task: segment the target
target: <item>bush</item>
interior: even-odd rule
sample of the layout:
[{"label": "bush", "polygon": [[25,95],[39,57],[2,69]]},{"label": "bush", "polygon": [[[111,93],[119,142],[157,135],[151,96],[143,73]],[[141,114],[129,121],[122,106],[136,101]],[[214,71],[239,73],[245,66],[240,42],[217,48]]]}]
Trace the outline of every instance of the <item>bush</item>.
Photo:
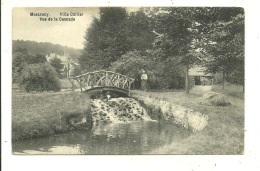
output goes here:
[{"label": "bush", "polygon": [[12,81],[13,83],[17,83],[19,79],[19,78],[21,75],[22,71],[26,64],[24,59],[25,55],[21,53],[17,52],[13,54],[12,67]]},{"label": "bush", "polygon": [[61,69],[64,67],[61,60],[60,59],[55,57],[55,58],[50,60],[50,64],[55,70],[58,74],[59,77],[63,77],[61,75]]},{"label": "bush", "polygon": [[142,68],[147,71],[148,79],[148,84],[150,89],[180,89],[184,87],[185,83],[185,79],[182,66],[176,63],[174,59],[163,61],[156,60],[157,56],[150,51],[149,51],[143,56],[137,51],[130,51],[124,55],[119,59],[116,62],[112,63],[111,69],[116,72],[126,75],[135,79],[135,88],[139,88],[141,84],[141,72],[140,72]]},{"label": "bush", "polygon": [[202,104],[217,106],[226,106],[231,105],[230,102],[229,103],[225,95],[218,93],[213,92],[209,92],[205,94],[204,94],[200,100]]},{"label": "bush", "polygon": [[49,64],[45,63],[40,63],[42,64],[31,64],[26,66],[22,71],[22,73],[20,77],[19,84],[26,92],[35,91],[59,91],[61,86],[59,81],[57,73]]}]

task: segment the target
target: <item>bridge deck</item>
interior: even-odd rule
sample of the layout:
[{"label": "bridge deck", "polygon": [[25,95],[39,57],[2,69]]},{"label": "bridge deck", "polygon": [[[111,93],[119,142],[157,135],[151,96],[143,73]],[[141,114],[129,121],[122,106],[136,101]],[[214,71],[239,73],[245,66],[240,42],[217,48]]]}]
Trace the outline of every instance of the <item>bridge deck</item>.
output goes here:
[{"label": "bridge deck", "polygon": [[90,93],[93,92],[102,92],[106,91],[117,92],[122,93],[126,95],[130,92],[129,91],[125,89],[123,89],[116,87],[108,86],[106,87],[95,87],[88,89],[87,88],[84,92]]}]

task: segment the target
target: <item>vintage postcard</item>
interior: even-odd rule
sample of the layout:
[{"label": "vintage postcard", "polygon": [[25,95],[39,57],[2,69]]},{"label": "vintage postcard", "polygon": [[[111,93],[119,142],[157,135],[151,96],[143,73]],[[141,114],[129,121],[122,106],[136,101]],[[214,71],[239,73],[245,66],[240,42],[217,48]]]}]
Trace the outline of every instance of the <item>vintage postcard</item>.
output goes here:
[{"label": "vintage postcard", "polygon": [[68,7],[64,8],[52,7],[45,8],[41,7],[34,8],[16,7],[12,12],[12,154],[48,154],[121,155],[162,154],[222,155],[226,154],[239,155],[244,154],[244,20],[245,16],[244,9],[239,7],[99,7]]},{"label": "vintage postcard", "polygon": [[1,17],[6,26],[2,26],[2,50],[1,55],[3,76],[1,97],[3,110],[2,115],[3,120],[2,139],[4,158],[3,170],[60,170],[69,170],[83,168],[102,170],[109,168],[116,170],[136,170],[142,168],[149,168],[149,170],[162,170],[173,167],[179,170],[220,170],[229,169],[244,170],[260,168],[258,155],[259,150],[257,136],[257,109],[253,108],[255,101],[249,95],[258,84],[256,77],[252,75],[259,62],[251,62],[255,57],[254,49],[258,47],[258,43],[250,43],[251,38],[259,39],[255,25],[256,8],[242,1],[219,3],[186,3],[174,2],[154,4],[150,1],[146,3],[116,4],[109,0],[106,5],[90,5],[83,3],[71,3],[67,1],[66,5],[49,1],[45,3],[16,3],[4,3]]}]

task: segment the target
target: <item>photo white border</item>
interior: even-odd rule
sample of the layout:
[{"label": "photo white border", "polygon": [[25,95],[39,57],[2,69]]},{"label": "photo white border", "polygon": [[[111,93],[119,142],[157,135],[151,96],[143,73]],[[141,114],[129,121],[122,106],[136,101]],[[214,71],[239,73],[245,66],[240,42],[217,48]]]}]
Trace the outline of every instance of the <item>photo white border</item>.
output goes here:
[{"label": "photo white border", "polygon": [[[260,36],[259,17],[259,2],[256,0],[249,1],[239,0],[216,0],[212,1],[206,0],[159,0],[133,0],[127,3],[125,1],[113,0],[86,1],[82,0],[75,1],[71,0],[47,0],[43,1],[27,0],[3,0],[1,3],[1,104],[2,108],[1,115],[2,119],[1,128],[2,133],[1,141],[2,147],[1,166],[3,171],[13,171],[20,170],[33,171],[62,170],[62,171],[82,169],[87,170],[91,169],[96,170],[146,170],[166,170],[170,169],[181,170],[206,170],[204,171],[213,170],[260,170],[260,134],[259,123],[260,119],[259,100],[259,73],[260,64],[259,63]],[[12,7],[86,7],[109,6],[194,6],[243,7],[245,10],[246,44],[246,88],[245,90],[246,94],[245,103],[246,107],[245,118],[245,151],[244,155],[216,155],[212,156],[208,155],[156,155],[120,156],[112,155],[108,156],[76,155],[72,156],[64,155],[45,155],[29,156],[11,155],[11,79],[12,27]]]}]

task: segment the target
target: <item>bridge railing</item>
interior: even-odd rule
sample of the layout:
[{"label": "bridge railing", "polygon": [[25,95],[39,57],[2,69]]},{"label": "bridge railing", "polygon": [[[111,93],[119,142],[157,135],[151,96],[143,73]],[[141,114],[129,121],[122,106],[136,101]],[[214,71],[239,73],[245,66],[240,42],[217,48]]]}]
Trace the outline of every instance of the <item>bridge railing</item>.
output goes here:
[{"label": "bridge railing", "polygon": [[81,91],[87,90],[96,87],[115,87],[127,90],[131,90],[131,86],[134,81],[134,79],[129,77],[115,72],[109,71],[105,71],[101,70],[103,71],[98,71],[90,72],[74,77],[70,77],[69,79],[74,87],[75,85],[76,84],[72,81],[76,80],[80,86]]}]

